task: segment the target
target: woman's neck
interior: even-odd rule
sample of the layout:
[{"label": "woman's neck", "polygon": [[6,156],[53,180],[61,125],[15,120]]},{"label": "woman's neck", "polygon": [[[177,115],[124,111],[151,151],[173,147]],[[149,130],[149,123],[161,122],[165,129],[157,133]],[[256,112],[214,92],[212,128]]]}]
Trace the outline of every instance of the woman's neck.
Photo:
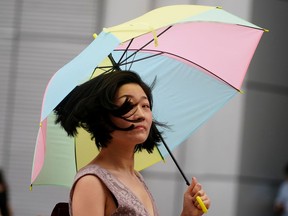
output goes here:
[{"label": "woman's neck", "polygon": [[111,171],[119,172],[123,172],[127,173],[134,174],[134,147],[132,148],[127,149],[127,148],[121,145],[111,143],[107,145],[109,146],[108,147],[102,148],[98,155],[97,156],[92,162],[98,164],[102,167]]}]

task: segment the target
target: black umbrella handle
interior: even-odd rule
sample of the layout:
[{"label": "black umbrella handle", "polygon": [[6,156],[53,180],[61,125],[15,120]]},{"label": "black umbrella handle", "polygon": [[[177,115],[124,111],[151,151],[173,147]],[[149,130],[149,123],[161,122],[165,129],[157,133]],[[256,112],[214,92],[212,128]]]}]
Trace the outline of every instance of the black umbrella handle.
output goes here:
[{"label": "black umbrella handle", "polygon": [[160,138],[162,142],[167,150],[173,161],[180,172],[185,181],[186,185],[189,186],[190,184],[190,183],[187,178],[186,176],[179,165],[171,151],[161,135],[160,134]]}]

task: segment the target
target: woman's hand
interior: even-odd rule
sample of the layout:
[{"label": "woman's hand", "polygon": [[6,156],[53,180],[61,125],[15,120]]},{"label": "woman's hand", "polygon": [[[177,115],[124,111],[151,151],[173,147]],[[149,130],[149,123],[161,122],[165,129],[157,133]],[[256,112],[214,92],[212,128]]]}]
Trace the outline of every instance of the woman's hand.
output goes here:
[{"label": "woman's hand", "polygon": [[181,215],[182,216],[200,216],[204,214],[204,213],[201,207],[198,202],[197,203],[196,197],[199,196],[205,205],[208,210],[210,206],[210,199],[202,188],[201,183],[200,185],[195,177],[194,178],[193,176],[191,185],[189,186],[184,194],[183,209]]}]

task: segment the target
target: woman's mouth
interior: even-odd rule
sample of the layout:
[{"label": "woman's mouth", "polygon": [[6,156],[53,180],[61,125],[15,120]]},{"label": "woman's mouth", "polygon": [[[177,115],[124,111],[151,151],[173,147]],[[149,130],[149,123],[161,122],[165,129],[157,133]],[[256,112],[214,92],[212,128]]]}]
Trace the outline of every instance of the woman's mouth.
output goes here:
[{"label": "woman's mouth", "polygon": [[137,125],[139,126],[136,126],[132,129],[137,130],[145,130],[145,127],[141,125]]}]

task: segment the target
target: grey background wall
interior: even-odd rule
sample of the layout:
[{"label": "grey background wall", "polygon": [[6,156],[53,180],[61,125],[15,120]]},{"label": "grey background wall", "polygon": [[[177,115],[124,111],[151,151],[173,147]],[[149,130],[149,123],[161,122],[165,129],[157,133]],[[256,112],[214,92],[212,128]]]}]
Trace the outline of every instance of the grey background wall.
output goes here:
[{"label": "grey background wall", "polygon": [[245,110],[243,118],[244,123],[240,156],[240,170],[241,177],[238,185],[237,204],[237,216],[244,215],[271,215],[272,201],[271,199],[275,193],[283,173],[283,165],[288,162],[288,138],[287,134],[288,128],[288,64],[286,51],[288,47],[288,27],[287,22],[288,18],[287,13],[288,5],[288,1],[266,1],[254,0],[252,6],[252,17],[253,21],[271,30],[269,34],[262,40],[257,54],[254,59],[254,63],[251,67],[247,85],[248,93],[245,100]]},{"label": "grey background wall", "polygon": [[[175,4],[192,4],[219,5],[228,11],[270,30],[270,33],[265,33],[253,59],[243,88],[245,95],[239,95],[230,102],[175,151],[175,156],[188,177],[197,176],[213,200],[211,209],[207,215],[238,216],[264,216],[272,215],[272,206],[274,197],[282,177],[282,167],[288,160],[287,130],[288,102],[288,85],[286,51],[288,47],[287,14],[288,2],[284,0],[203,1],[173,0],[141,0],[137,1],[127,0],[116,1],[86,0],[81,1],[71,0],[0,0],[0,166],[4,169],[10,188],[10,200],[16,216],[49,215],[56,202],[67,201],[69,189],[55,186],[34,187],[33,191],[29,191],[31,168],[36,137],[39,121],[42,98],[47,82],[56,71],[80,52],[93,40],[92,36],[94,32],[99,33],[103,27],[110,26],[126,21],[159,6]],[[167,157],[167,162],[158,164],[142,172],[157,202],[161,215],[178,215],[181,210],[183,193],[186,187],[184,182],[171,160]]]}]

